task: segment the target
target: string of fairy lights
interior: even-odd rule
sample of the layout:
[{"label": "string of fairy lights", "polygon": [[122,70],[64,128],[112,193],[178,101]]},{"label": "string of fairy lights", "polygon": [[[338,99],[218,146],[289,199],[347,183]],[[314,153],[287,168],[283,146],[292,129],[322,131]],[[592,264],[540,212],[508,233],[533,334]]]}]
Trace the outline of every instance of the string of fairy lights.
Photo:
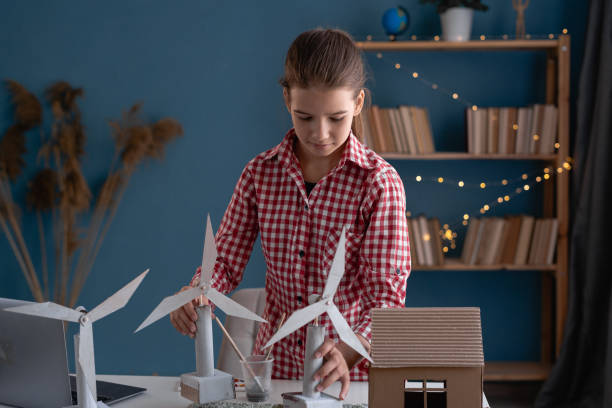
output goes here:
[{"label": "string of fairy lights", "polygon": [[[455,222],[448,224],[444,224],[439,232],[442,239],[444,253],[456,248],[455,240],[457,236],[456,228],[460,226],[466,227],[472,217],[485,214],[498,206],[508,203],[515,197],[526,192],[533,191],[536,186],[550,180],[555,176],[571,170],[573,162],[572,157],[567,157],[559,167],[548,166],[529,173],[523,173],[519,176],[511,178],[503,178],[499,180],[488,180],[466,181],[462,178],[426,177],[420,175],[414,176],[417,183],[430,183],[450,185],[462,190],[486,189],[496,187],[506,187],[507,191],[503,194],[494,196],[488,201],[483,203],[477,211],[464,211],[462,216]],[[395,70],[408,72],[411,78],[418,81],[433,91],[444,93],[453,101],[461,104],[474,111],[478,111],[478,105],[464,97],[457,90],[448,88],[435,81],[428,79],[421,73],[410,69],[406,66],[389,58],[379,51],[376,58],[391,65]],[[488,36],[483,34],[479,36],[479,41],[496,40],[506,40],[519,39],[514,36],[506,34],[498,36]],[[526,34],[522,39],[532,40],[541,39],[556,39],[560,35],[551,33],[547,35],[534,35]],[[412,35],[409,41],[440,41],[440,36],[427,37]],[[367,35],[367,41],[376,41],[373,35]],[[560,149],[560,145],[557,141],[554,146],[556,152]],[[513,125],[513,131],[518,131],[518,123]],[[531,135],[536,140],[540,139],[538,134]],[[429,234],[425,234],[423,239],[430,240]],[[567,34],[568,30],[564,28],[561,33]],[[408,211],[406,215],[411,218],[412,212]],[[386,36],[383,40],[389,40]]]}]

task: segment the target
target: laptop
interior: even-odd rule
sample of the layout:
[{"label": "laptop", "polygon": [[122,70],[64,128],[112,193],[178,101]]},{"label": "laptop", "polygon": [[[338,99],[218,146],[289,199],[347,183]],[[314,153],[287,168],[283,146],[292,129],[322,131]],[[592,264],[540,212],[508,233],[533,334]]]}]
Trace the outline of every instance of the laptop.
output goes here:
[{"label": "laptop", "polygon": [[[68,376],[68,364],[63,321],[3,311],[3,309],[32,303],[24,301],[0,298],[0,404],[32,408],[48,408],[65,407],[76,403],[76,381],[73,375]],[[109,405],[143,393],[146,389],[96,380],[98,399]]]}]

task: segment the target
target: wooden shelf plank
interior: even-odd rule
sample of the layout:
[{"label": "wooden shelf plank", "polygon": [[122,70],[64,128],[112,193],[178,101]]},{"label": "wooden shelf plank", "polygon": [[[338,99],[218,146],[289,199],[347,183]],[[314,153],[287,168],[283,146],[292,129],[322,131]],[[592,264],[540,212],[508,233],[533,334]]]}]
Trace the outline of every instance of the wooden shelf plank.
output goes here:
[{"label": "wooden shelf plank", "polygon": [[552,365],[538,362],[485,362],[485,370],[484,381],[543,381],[548,377]]},{"label": "wooden shelf plank", "polygon": [[436,152],[438,153],[424,154],[388,153],[379,153],[382,158],[394,160],[529,160],[550,161],[552,162],[557,161],[558,157],[554,154],[549,155],[537,154],[539,155],[531,154],[474,154],[463,152]]},{"label": "wooden shelf plank", "polygon": [[550,265],[522,265],[506,264],[484,265],[471,265],[462,263],[459,258],[445,258],[445,264],[441,265],[428,266],[422,265],[413,265],[412,270],[438,270],[461,271],[490,271],[501,270],[532,271],[556,271],[558,266],[554,264]]},{"label": "wooden shelf plank", "polygon": [[538,39],[536,40],[476,40],[461,42],[435,41],[365,41],[356,42],[357,46],[365,51],[438,51],[442,50],[449,51],[465,51],[496,50],[500,51],[541,50],[555,50],[558,46],[559,40],[555,39]]}]

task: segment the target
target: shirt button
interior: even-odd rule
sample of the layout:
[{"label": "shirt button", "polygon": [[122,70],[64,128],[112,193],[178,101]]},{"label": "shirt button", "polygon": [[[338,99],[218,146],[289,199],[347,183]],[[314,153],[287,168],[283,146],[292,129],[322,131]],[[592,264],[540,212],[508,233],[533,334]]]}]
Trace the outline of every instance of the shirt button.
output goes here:
[{"label": "shirt button", "polygon": [[400,268],[397,268],[396,270],[396,274],[400,275],[399,274],[401,273]]},{"label": "shirt button", "polygon": [[301,339],[300,338],[297,342],[298,345],[301,346],[303,345],[301,344],[303,344]]},{"label": "shirt button", "polygon": [[306,253],[302,250],[300,250],[299,254],[300,258],[303,258],[305,254]]},{"label": "shirt button", "polygon": [[302,296],[297,296],[297,300],[299,304],[301,304],[303,300]]},{"label": "shirt button", "polygon": [[308,210],[308,205],[305,205],[304,207],[307,212]]}]

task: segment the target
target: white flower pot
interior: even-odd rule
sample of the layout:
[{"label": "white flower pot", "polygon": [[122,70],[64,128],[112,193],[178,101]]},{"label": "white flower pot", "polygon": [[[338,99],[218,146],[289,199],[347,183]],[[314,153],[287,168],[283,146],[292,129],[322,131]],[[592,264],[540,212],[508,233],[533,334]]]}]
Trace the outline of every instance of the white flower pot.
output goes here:
[{"label": "white flower pot", "polygon": [[442,30],[442,39],[445,41],[466,41],[470,40],[473,15],[474,10],[472,8],[460,7],[452,7],[440,15]]}]

